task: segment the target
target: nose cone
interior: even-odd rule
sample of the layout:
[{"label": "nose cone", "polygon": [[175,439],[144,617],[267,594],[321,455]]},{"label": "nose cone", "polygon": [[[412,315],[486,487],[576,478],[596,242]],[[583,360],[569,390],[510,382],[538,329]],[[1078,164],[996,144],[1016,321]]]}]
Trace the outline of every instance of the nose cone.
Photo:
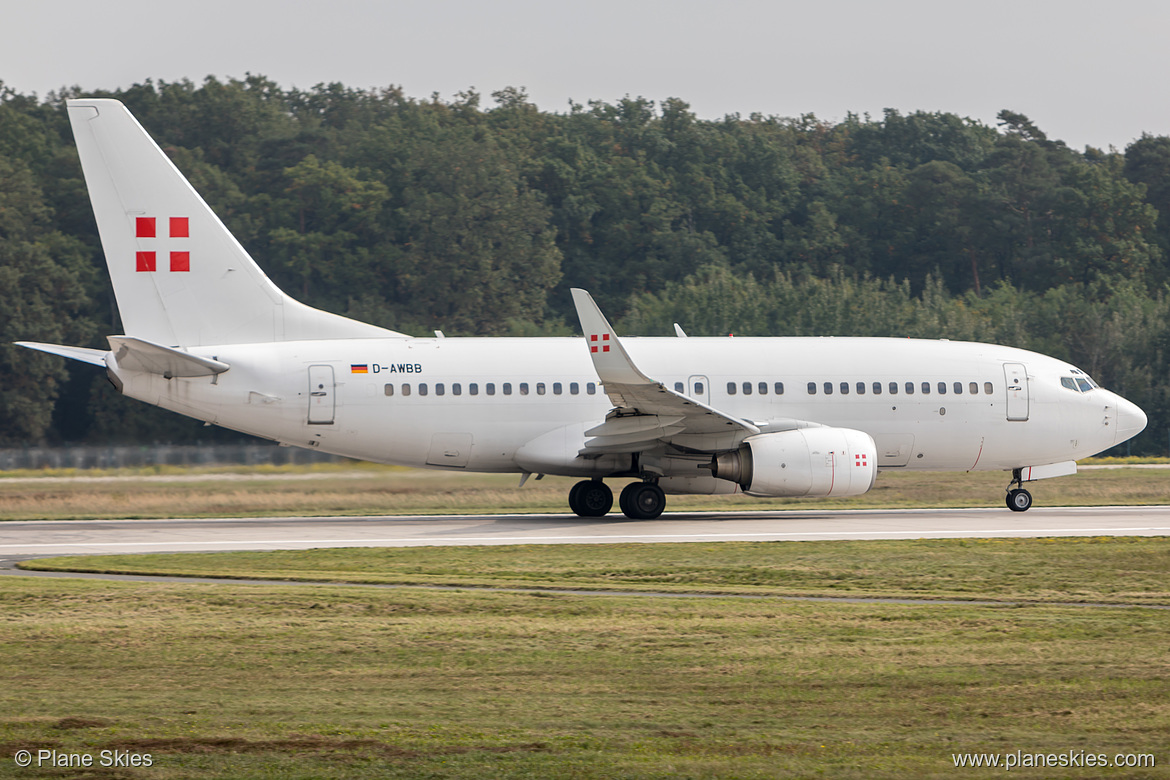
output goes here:
[{"label": "nose cone", "polygon": [[1115,444],[1119,444],[1135,436],[1145,428],[1148,420],[1146,414],[1136,404],[1117,396],[1117,430]]}]

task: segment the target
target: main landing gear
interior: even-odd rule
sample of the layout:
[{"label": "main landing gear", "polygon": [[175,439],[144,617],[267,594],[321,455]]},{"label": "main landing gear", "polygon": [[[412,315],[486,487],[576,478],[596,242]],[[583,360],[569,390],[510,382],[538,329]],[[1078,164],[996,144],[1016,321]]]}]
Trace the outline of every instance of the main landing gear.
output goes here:
[{"label": "main landing gear", "polygon": [[[654,481],[629,483],[622,491],[619,498],[619,506],[627,518],[638,520],[646,520],[658,518],[665,509],[666,501],[664,492]],[[613,502],[613,492],[600,480],[584,480],[574,485],[569,494],[569,504],[572,511],[580,517],[602,517],[611,510]]]},{"label": "main landing gear", "polygon": [[[1028,510],[1032,506],[1033,500],[1031,494],[1027,490],[1022,487],[1023,482],[1021,480],[1020,469],[1013,470],[1013,480],[1009,484],[1007,489],[1006,502],[1007,507],[1012,511],[1017,512],[1023,512]],[[1018,486],[1013,489],[1013,485]]]}]

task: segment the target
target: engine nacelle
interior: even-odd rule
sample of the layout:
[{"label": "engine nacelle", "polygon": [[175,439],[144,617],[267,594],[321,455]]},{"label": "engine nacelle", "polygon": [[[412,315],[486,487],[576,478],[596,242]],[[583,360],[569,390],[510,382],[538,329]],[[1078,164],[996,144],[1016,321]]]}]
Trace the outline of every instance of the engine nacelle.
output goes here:
[{"label": "engine nacelle", "polygon": [[818,427],[758,435],[747,438],[738,450],[716,455],[711,464],[713,476],[738,483],[747,494],[771,497],[839,497],[861,495],[873,487],[877,472],[876,444],[868,433],[852,429]]}]

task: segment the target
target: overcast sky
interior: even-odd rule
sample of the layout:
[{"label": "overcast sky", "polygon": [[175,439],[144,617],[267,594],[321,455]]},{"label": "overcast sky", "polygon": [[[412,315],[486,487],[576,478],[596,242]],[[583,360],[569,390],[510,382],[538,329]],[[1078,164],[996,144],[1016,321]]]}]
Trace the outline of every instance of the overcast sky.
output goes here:
[{"label": "overcast sky", "polygon": [[506,86],[523,87],[542,110],[565,111],[571,101],[682,98],[703,119],[731,113],[793,116],[810,113],[838,121],[850,112],[880,116],[883,109],[946,111],[993,124],[1000,108],[1024,113],[1049,136],[1075,147],[1123,148],[1143,133],[1170,135],[1170,4],[1164,0],[984,0],[958,3],[947,0],[718,0],[592,0],[576,3],[530,0],[282,0],[203,0],[191,3],[76,0],[19,0],[7,4],[0,20],[0,81],[18,92],[43,95],[67,85],[110,90],[150,79],[169,81],[262,74],[289,88],[334,81],[358,88],[399,85],[413,97],[444,96],[474,87],[485,95]]}]

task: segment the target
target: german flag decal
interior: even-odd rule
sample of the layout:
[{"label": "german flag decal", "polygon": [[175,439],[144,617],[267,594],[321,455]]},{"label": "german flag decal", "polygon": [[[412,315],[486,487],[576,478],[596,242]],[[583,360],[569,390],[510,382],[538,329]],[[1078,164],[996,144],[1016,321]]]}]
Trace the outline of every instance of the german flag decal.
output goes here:
[{"label": "german flag decal", "polygon": [[369,373],[368,364],[351,364],[351,374],[364,374]]}]

